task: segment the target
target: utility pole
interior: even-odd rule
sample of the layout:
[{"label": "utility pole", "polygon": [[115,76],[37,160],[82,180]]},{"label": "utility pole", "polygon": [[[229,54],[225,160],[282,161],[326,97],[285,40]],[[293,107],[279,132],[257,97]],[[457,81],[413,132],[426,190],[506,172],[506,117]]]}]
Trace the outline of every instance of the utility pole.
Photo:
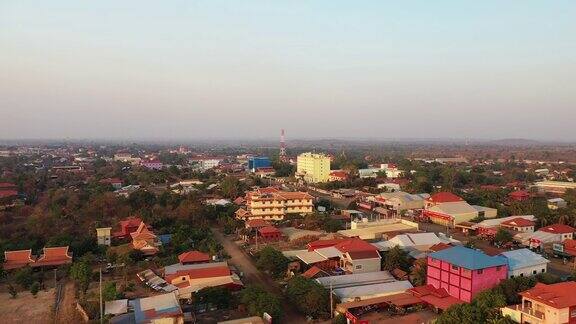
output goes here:
[{"label": "utility pole", "polygon": [[330,315],[332,319],[334,315],[333,304],[333,284],[331,279],[330,284],[330,304],[331,313]]},{"label": "utility pole", "polygon": [[99,284],[100,302],[100,323],[103,324],[103,320],[104,314],[103,305],[102,286],[102,269],[100,265],[99,272]]}]

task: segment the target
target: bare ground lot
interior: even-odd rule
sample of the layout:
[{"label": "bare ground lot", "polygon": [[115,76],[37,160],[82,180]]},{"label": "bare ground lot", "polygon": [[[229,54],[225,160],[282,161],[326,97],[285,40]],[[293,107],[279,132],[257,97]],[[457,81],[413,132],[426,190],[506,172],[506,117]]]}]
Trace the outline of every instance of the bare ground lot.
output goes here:
[{"label": "bare ground lot", "polygon": [[11,323],[52,323],[53,317],[52,309],[55,299],[54,288],[47,291],[39,291],[35,299],[30,292],[19,292],[16,299],[12,299],[8,293],[0,293],[0,314],[2,314],[2,318],[0,322],[8,324]]}]

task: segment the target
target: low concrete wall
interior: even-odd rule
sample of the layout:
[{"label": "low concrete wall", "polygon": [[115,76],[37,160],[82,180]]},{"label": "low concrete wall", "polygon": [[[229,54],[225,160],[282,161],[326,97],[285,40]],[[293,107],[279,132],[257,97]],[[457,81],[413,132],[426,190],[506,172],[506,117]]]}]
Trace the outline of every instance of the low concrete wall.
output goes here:
[{"label": "low concrete wall", "polygon": [[90,320],[88,315],[87,313],[82,306],[78,303],[76,303],[76,308],[84,322],[86,323]]}]

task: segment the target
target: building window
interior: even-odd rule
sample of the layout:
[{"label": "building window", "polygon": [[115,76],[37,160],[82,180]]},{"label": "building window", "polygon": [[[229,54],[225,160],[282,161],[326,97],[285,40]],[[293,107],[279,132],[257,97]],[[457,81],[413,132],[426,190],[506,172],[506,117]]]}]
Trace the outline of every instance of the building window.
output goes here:
[{"label": "building window", "polygon": [[511,275],[510,278],[514,278],[514,275]]},{"label": "building window", "polygon": [[483,273],[483,269],[479,269],[481,270],[477,270],[477,274],[482,274]]},{"label": "building window", "polygon": [[358,269],[362,269],[362,265],[357,265],[356,264],[355,269],[360,270]]},{"label": "building window", "polygon": [[546,269],[542,269],[542,273],[545,273],[546,271]]},{"label": "building window", "polygon": [[452,265],[452,269],[454,270],[458,270],[458,266]]},{"label": "building window", "polygon": [[537,274],[537,270],[533,270],[533,273],[534,275]]},{"label": "building window", "polygon": [[500,271],[501,270],[501,266],[497,266],[496,269],[496,271]]}]

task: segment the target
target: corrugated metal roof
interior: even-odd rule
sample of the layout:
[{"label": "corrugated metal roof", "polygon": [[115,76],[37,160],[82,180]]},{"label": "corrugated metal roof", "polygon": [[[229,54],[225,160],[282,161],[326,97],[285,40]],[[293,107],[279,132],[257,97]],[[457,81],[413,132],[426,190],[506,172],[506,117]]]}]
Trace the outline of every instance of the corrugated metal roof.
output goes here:
[{"label": "corrugated metal roof", "polygon": [[300,253],[299,253],[295,256],[307,264],[312,264],[320,262],[327,260],[328,259],[315,251],[305,251]]},{"label": "corrugated metal roof", "polygon": [[323,256],[327,258],[342,257],[342,253],[336,248],[332,246],[332,247],[321,248],[314,250],[318,253]]},{"label": "corrugated metal roof", "polygon": [[435,233],[406,233],[408,234],[403,234],[395,236],[394,238],[390,239],[390,242],[395,243],[403,247],[409,247],[423,245],[433,245],[441,242],[441,240],[437,237]]},{"label": "corrugated metal roof", "polygon": [[442,203],[438,205],[429,208],[430,211],[437,212],[444,214],[452,215],[472,213],[477,213],[478,211],[466,202],[462,201],[463,202],[454,202]]},{"label": "corrugated metal roof", "polygon": [[517,216],[513,216],[498,218],[485,220],[473,226],[473,228],[484,227],[492,227],[497,226],[504,222],[517,218],[522,218],[531,221],[535,221],[535,218],[536,219],[534,215],[515,215]]},{"label": "corrugated metal roof", "polygon": [[506,258],[499,256],[489,256],[479,251],[461,246],[458,246],[447,249],[429,254],[429,256],[435,259],[444,261],[457,266],[472,270],[482,269],[497,266],[506,265],[507,263]]},{"label": "corrugated metal roof", "polygon": [[342,300],[344,301],[357,298],[358,297],[360,298],[374,296],[382,296],[407,291],[405,290],[413,288],[413,285],[408,281],[395,281],[393,282],[382,283],[370,285],[355,286],[335,289],[334,288],[334,293]]},{"label": "corrugated metal roof", "polygon": [[372,272],[353,274],[324,277],[316,279],[316,281],[325,287],[330,287],[331,283],[333,288],[340,288],[356,286],[369,285],[390,282],[396,281],[394,277],[387,271],[375,271],[377,272]]},{"label": "corrugated metal roof", "polygon": [[549,260],[534,252],[525,248],[517,250],[503,252],[500,254],[508,260],[508,266],[510,271],[524,268],[542,264],[550,262]]}]

